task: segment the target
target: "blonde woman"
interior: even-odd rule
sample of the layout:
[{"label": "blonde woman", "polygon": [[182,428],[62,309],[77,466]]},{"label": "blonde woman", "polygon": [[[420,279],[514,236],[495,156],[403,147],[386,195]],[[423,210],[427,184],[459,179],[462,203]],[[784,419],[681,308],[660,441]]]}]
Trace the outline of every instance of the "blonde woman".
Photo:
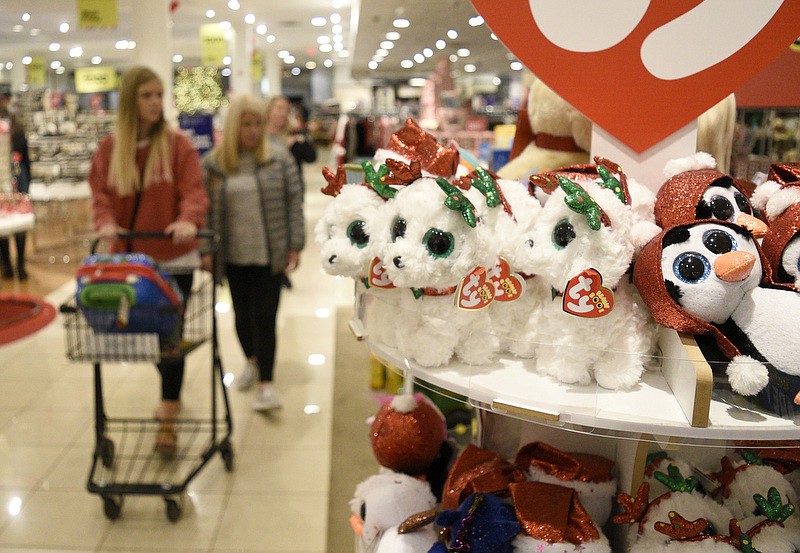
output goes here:
[{"label": "blonde woman", "polygon": [[254,410],[265,411],[281,407],[281,399],[273,384],[273,378],[276,344],[276,317],[280,297],[282,277],[297,268],[305,239],[304,228],[302,187],[295,161],[284,146],[269,144],[265,137],[266,109],[263,101],[250,95],[240,95],[231,100],[225,120],[222,141],[203,158],[207,186],[212,200],[208,225],[219,232],[221,240],[216,271],[227,277],[233,303],[237,335],[247,361],[244,371],[236,379],[238,389],[245,390],[259,380],[259,389],[253,405]]},{"label": "blonde woman", "polygon": [[[93,223],[99,237],[111,241],[111,249],[116,252],[129,251],[146,253],[174,273],[186,298],[191,290],[193,268],[200,264],[196,234],[204,223],[209,201],[203,182],[199,154],[186,136],[168,126],[163,115],[164,87],[159,77],[149,68],[138,66],[125,71],[121,78],[115,131],[101,142],[93,157],[88,179],[92,193]],[[174,453],[177,447],[177,436],[173,424],[179,410],[184,368],[184,358],[173,358],[158,365],[162,378],[162,400],[154,415],[161,423],[155,448],[166,454]],[[142,232],[162,232],[171,236],[171,240],[161,239],[119,240],[118,234],[125,231]]]}]

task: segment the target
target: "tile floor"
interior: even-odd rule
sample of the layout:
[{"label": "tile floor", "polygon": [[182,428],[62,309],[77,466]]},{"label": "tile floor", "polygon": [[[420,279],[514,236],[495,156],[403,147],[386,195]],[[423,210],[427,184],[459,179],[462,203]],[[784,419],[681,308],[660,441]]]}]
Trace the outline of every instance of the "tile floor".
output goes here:
[{"label": "tile floor", "polygon": [[[235,469],[227,473],[219,456],[212,459],[190,483],[184,497],[181,518],[174,524],[167,520],[164,501],[160,497],[125,496],[120,519],[112,522],[104,516],[101,498],[85,490],[94,441],[94,381],[91,363],[71,363],[65,359],[64,332],[60,319],[33,336],[0,348],[0,551],[7,553],[178,551],[213,552],[280,551],[284,553],[320,553],[325,551],[330,456],[335,307],[352,303],[351,283],[322,274],[313,242],[312,225],[329,198],[309,192],[306,197],[308,245],[290,291],[284,292],[279,313],[279,344],[275,380],[286,404],[280,412],[267,416],[250,411],[254,391],[241,392],[229,387],[234,424]],[[144,364],[104,363],[105,404],[110,416],[148,416],[157,403],[158,379],[155,369]],[[207,344],[190,355],[184,389],[185,412],[192,414],[209,394],[210,348]],[[232,314],[224,309],[228,305],[225,288],[218,297],[218,333],[223,366],[227,373],[238,373],[244,361],[233,331]],[[71,294],[69,283],[47,296],[57,306]]]}]

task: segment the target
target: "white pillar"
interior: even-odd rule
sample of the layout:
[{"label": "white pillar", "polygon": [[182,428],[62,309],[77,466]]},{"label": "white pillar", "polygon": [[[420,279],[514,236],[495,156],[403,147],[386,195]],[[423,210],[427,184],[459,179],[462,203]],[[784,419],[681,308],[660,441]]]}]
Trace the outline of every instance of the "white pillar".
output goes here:
[{"label": "white pillar", "polygon": [[253,33],[252,25],[243,22],[233,24],[232,29],[233,33],[232,47],[230,50],[232,53],[231,72],[231,89],[232,93],[249,93],[253,92],[252,75]]},{"label": "white pillar", "polygon": [[148,66],[161,78],[164,85],[164,113],[167,120],[174,122],[176,116],[173,95],[173,68],[172,23],[169,8],[170,0],[138,0],[132,14],[132,37],[136,44],[134,51],[133,64]]},{"label": "white pillar", "polygon": [[26,81],[26,68],[22,63],[22,55],[12,57],[13,66],[10,72],[10,77],[11,91],[15,93],[21,91]]},{"label": "white pillar", "polygon": [[261,91],[267,96],[276,96],[282,94],[282,73],[284,64],[277,56],[274,50],[268,50],[265,54],[264,60],[266,68],[267,86],[266,90]]}]

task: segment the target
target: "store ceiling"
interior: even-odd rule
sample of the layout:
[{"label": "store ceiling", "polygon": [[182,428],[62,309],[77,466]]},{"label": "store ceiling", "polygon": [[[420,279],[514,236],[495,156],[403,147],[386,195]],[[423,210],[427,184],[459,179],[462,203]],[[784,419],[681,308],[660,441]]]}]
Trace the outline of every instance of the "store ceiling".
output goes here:
[{"label": "store ceiling", "polygon": [[[204,23],[226,21],[243,26],[246,14],[254,14],[253,37],[256,46],[268,56],[287,49],[296,60],[291,64],[284,64],[287,71],[296,66],[304,70],[309,61],[321,66],[326,58],[333,60],[334,64],[348,66],[355,78],[396,80],[429,75],[433,70],[434,60],[440,55],[454,55],[459,48],[467,48],[471,53],[452,64],[454,72],[463,74],[466,64],[475,65],[475,74],[509,74],[511,57],[501,43],[490,38],[490,31],[485,24],[472,27],[467,21],[477,14],[468,0],[329,0],[239,0],[241,8],[235,11],[228,6],[228,0],[178,0],[173,2],[173,53],[184,56],[183,64],[199,64],[200,43],[198,29]],[[118,0],[119,24],[115,30],[78,30],[76,0],[26,0],[22,2],[0,0],[0,63],[20,63],[24,55],[44,55],[47,65],[57,59],[68,69],[91,64],[92,56],[101,56],[103,65],[127,66],[135,62],[133,52],[114,48],[118,39],[134,40],[134,10],[142,6],[135,0]],[[347,58],[340,57],[335,50],[330,53],[321,52],[317,37],[333,35],[330,20],[322,27],[311,26],[311,17],[320,16],[329,19],[332,13],[340,13],[344,48],[350,53]],[[400,37],[376,70],[367,67],[389,30],[400,32]],[[401,60],[413,60],[415,54],[423,54],[424,47],[434,53],[408,70],[401,67]],[[412,25],[405,29],[394,29],[391,22],[398,17],[406,17]],[[69,50],[78,45],[84,52],[79,58],[70,58]],[[266,35],[255,32],[259,24],[267,25]],[[440,39],[447,41],[444,49],[439,50],[434,43]],[[456,39],[447,38],[450,28],[459,32]],[[58,29],[65,21],[71,28],[65,33]],[[209,8],[217,13],[212,19],[205,15]],[[60,44],[59,51],[49,51],[52,43]],[[275,42],[267,43],[268,35],[274,35]],[[28,21],[22,20],[25,12],[31,14]]]}]

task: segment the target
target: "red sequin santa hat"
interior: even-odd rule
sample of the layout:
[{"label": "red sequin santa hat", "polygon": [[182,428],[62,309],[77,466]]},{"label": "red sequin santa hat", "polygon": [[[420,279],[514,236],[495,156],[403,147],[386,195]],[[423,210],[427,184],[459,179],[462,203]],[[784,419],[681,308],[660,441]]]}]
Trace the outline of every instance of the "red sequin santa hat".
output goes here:
[{"label": "red sequin santa hat", "polygon": [[450,178],[456,174],[461,156],[457,148],[440,144],[433,135],[421,128],[414,120],[409,118],[402,127],[391,135],[387,148],[393,152],[409,160],[418,160],[424,170],[435,176]]},{"label": "red sequin santa hat", "polygon": [[406,394],[393,397],[380,408],[371,426],[370,435],[373,452],[380,465],[398,472],[414,475],[422,474],[439,455],[442,445],[446,438],[446,423],[443,415],[429,400],[420,394]]},{"label": "red sequin santa hat", "polygon": [[800,203],[793,203],[771,221],[768,233],[764,236],[761,247],[768,262],[773,268],[773,278],[778,282],[794,284],[795,279],[786,273],[783,268],[782,261],[783,252],[788,244],[800,231]]},{"label": "red sequin santa hat", "polygon": [[[666,180],[657,193],[654,210],[655,222],[661,229],[698,220],[697,209],[707,188],[713,185],[732,187],[744,195],[749,196],[742,182],[716,170],[716,162],[712,156],[704,152],[699,152],[695,155],[670,161],[664,169]],[[749,228],[754,234],[763,235],[767,228],[764,224],[753,217],[739,225]]]}]

